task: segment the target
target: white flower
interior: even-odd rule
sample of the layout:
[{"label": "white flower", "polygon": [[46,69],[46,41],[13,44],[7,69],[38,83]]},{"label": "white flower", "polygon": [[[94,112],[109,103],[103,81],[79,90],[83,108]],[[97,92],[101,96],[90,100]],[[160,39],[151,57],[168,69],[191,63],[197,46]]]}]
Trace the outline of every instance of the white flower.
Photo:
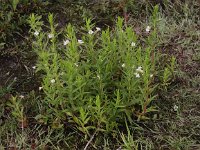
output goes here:
[{"label": "white flower", "polygon": [[81,44],[85,43],[81,40],[78,40],[79,45],[80,44]]},{"label": "white flower", "polygon": [[55,79],[52,79],[51,82],[52,84],[55,83]]},{"label": "white flower", "polygon": [[70,41],[69,40],[65,40],[63,43],[63,45],[65,45],[69,44]]},{"label": "white flower", "polygon": [[140,66],[136,69],[141,70],[142,68],[142,66]]},{"label": "white flower", "polygon": [[36,69],[36,66],[31,67],[34,69]]},{"label": "white flower", "polygon": [[150,32],[151,28],[152,27],[148,26],[146,28],[146,32]]},{"label": "white flower", "polygon": [[131,45],[133,47],[137,44],[134,42],[132,42]]},{"label": "white flower", "polygon": [[125,63],[123,63],[122,65],[123,69],[125,67]]},{"label": "white flower", "polygon": [[101,31],[101,28],[97,27],[96,26],[96,31]]},{"label": "white flower", "polygon": [[136,73],[133,74],[136,76],[136,78],[140,78],[140,74],[136,72]]},{"label": "white flower", "polygon": [[174,111],[178,111],[178,106],[176,105],[174,105],[173,109],[174,107]]},{"label": "white flower", "polygon": [[101,76],[97,75],[97,78],[100,79],[100,77]]},{"label": "white flower", "polygon": [[52,34],[48,34],[48,38],[50,39],[54,37],[54,35]]},{"label": "white flower", "polygon": [[34,33],[35,36],[38,36],[39,34],[38,30],[37,32],[36,30]]},{"label": "white flower", "polygon": [[153,76],[153,74],[150,74],[150,78],[154,77]]},{"label": "white flower", "polygon": [[92,34],[95,33],[91,30],[89,30],[88,34]]},{"label": "white flower", "polygon": [[136,70],[136,72],[144,73],[143,72],[142,67],[140,65]]},{"label": "white flower", "polygon": [[36,41],[31,42],[34,44],[32,45],[36,45]]},{"label": "white flower", "polygon": [[24,99],[24,95],[22,95],[18,96],[22,99]]},{"label": "white flower", "polygon": [[43,88],[44,87],[39,87],[39,91],[41,91]]},{"label": "white flower", "polygon": [[77,67],[78,67],[78,64],[76,63],[73,64]]}]

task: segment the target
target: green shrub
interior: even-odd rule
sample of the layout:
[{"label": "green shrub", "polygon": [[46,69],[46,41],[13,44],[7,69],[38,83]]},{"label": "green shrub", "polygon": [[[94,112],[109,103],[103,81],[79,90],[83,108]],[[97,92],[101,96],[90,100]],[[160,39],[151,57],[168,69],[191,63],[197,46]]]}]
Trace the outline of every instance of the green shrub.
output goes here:
[{"label": "green shrub", "polygon": [[[148,36],[145,42],[146,46],[140,46],[137,35],[133,31],[132,27],[123,27],[123,19],[118,18],[115,29],[102,31],[92,23],[90,19],[86,19],[86,24],[78,34],[75,28],[70,24],[67,25],[64,33],[61,32],[57,33],[53,15],[49,14],[48,18],[50,25],[49,31],[46,33],[42,31],[42,25],[41,16],[32,14],[29,19],[29,24],[32,26],[30,31],[33,35],[33,48],[38,55],[37,71],[40,71],[43,75],[42,89],[44,93],[44,98],[41,102],[43,107],[40,113],[36,117],[37,121],[50,125],[54,128],[59,128],[70,124],[75,127],[86,135],[89,135],[91,130],[111,132],[115,131],[120,125],[124,125],[126,118],[131,125],[135,122],[134,118],[139,119],[146,119],[149,112],[155,111],[155,107],[150,104],[156,97],[156,93],[154,92],[158,85],[153,80],[159,76],[164,72],[156,65],[159,60],[159,54],[155,49],[157,38],[156,24],[157,20],[158,7],[155,7],[151,20],[152,30],[147,32]],[[165,76],[166,83],[171,76]],[[60,39],[64,36],[63,41]]]}]

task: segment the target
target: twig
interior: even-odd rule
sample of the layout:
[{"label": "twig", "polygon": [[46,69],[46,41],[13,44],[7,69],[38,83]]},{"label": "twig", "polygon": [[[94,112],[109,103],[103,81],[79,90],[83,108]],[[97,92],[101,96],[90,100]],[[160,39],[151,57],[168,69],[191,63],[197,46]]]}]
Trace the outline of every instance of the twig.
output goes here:
[{"label": "twig", "polygon": [[90,139],[86,145],[84,149],[85,150],[86,150],[89,145],[92,141],[94,137],[97,132],[97,130],[96,130],[93,135],[92,135]]}]

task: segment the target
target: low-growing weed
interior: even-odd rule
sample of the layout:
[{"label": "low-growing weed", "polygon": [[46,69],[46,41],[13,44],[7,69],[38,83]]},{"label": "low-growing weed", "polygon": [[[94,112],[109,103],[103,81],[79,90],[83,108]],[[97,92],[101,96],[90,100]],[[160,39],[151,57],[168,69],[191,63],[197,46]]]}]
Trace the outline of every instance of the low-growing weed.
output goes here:
[{"label": "low-growing weed", "polygon": [[151,105],[151,102],[156,99],[156,95],[155,91],[158,86],[164,83],[155,83],[154,78],[163,78],[165,87],[172,76],[173,69],[173,65],[164,71],[164,76],[162,68],[157,66],[160,57],[158,51],[156,51],[157,31],[156,23],[157,25],[158,6],[155,6],[150,23],[152,27],[148,26],[146,32],[148,36],[144,45],[140,45],[138,41],[138,37],[134,32],[132,28],[123,26],[123,19],[118,18],[115,29],[108,29],[101,31],[101,29],[92,24],[90,19],[86,19],[86,24],[79,32],[69,23],[64,32],[57,32],[52,13],[48,17],[50,26],[48,32],[42,32],[43,24],[40,16],[32,14],[28,21],[31,27],[31,32],[35,41],[33,43],[33,49],[38,55],[37,72],[41,72],[43,76],[42,89],[44,93],[44,99],[41,101],[43,109],[36,117],[37,120],[49,125],[53,128],[62,128],[66,125],[72,124],[76,128],[87,136],[91,136],[91,131],[108,133],[115,132],[119,126],[123,125],[126,118],[131,125],[137,120],[147,119],[150,112],[156,111],[155,107]]},{"label": "low-growing weed", "polygon": [[22,129],[27,126],[27,119],[24,113],[24,108],[20,99],[20,97],[19,99],[16,95],[16,97],[11,97],[10,101],[6,103],[8,104],[7,105],[11,108],[12,108],[11,112],[13,116],[20,124],[20,126]]}]

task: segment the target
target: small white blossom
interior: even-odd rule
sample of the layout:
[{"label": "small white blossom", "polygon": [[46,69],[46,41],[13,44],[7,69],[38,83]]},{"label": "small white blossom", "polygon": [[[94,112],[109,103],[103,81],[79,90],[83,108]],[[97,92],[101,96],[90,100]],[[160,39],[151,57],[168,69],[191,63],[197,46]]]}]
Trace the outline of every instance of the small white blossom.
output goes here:
[{"label": "small white blossom", "polygon": [[146,32],[150,32],[151,28],[152,27],[148,26],[146,28]]},{"label": "small white blossom", "polygon": [[18,96],[22,99],[24,99],[24,95],[22,95]]},{"label": "small white blossom", "polygon": [[174,111],[178,111],[178,106],[176,105],[174,105],[173,109],[174,107]]},{"label": "small white blossom", "polygon": [[125,67],[125,63],[123,63],[122,65],[123,69]]},{"label": "small white blossom", "polygon": [[153,74],[150,74],[150,78],[154,77],[153,76]]},{"label": "small white blossom", "polygon": [[52,79],[51,82],[52,84],[55,83],[55,79]]},{"label": "small white blossom", "polygon": [[88,34],[92,34],[95,33],[91,30],[89,30]]},{"label": "small white blossom", "polygon": [[136,70],[136,72],[144,73],[143,72],[142,67],[140,65]]},{"label": "small white blossom", "polygon": [[48,33],[48,38],[50,39],[54,37],[54,35],[50,33],[49,35]]},{"label": "small white blossom", "polygon": [[14,77],[14,81],[18,80],[17,79],[17,77]]},{"label": "small white blossom", "polygon": [[39,91],[41,91],[43,88],[44,87],[39,87]]},{"label": "small white blossom", "polygon": [[101,76],[97,75],[97,78],[100,79],[100,77]]},{"label": "small white blossom", "polygon": [[96,31],[101,31],[101,28],[97,27],[96,26]]},{"label": "small white blossom", "polygon": [[134,42],[132,42],[131,45],[133,47],[137,44]]},{"label": "small white blossom", "polygon": [[136,73],[133,74],[136,76],[136,78],[140,78],[140,74],[136,72]]},{"label": "small white blossom", "polygon": [[35,45],[38,43],[35,41],[32,42],[34,46]]},{"label": "small white blossom", "polygon": [[70,41],[69,40],[65,40],[63,43],[63,45],[65,45],[69,44]]},{"label": "small white blossom", "polygon": [[31,67],[34,69],[36,69],[36,66]]},{"label": "small white blossom", "polygon": [[78,40],[79,45],[80,44],[81,44],[85,43],[81,40]]},{"label": "small white blossom", "polygon": [[38,36],[39,34],[38,30],[37,32],[36,30],[34,33],[35,36]]},{"label": "small white blossom", "polygon": [[78,67],[78,64],[76,63],[73,64],[77,67]]},{"label": "small white blossom", "polygon": [[140,66],[136,69],[141,70],[142,68],[142,66]]}]

